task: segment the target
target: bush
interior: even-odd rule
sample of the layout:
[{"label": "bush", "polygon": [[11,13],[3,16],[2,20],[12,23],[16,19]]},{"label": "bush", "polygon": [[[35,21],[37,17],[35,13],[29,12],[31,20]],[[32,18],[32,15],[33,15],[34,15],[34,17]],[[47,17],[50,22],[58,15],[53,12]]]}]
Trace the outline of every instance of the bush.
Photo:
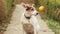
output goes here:
[{"label": "bush", "polygon": [[[42,5],[45,6],[45,10],[44,14],[50,18],[51,19],[55,19],[53,20],[59,21],[60,19],[60,1],[59,3],[60,0],[43,0],[45,1],[41,0],[36,0],[35,6],[38,10],[38,7]],[[38,3],[37,4],[37,2],[38,2]]]}]

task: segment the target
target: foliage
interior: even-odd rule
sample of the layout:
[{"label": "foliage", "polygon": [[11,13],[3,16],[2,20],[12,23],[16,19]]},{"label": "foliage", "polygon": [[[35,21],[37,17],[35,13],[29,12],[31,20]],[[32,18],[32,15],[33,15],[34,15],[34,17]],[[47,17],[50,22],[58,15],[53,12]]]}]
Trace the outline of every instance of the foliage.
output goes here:
[{"label": "foliage", "polygon": [[45,20],[45,21],[50,28],[51,28],[54,33],[55,31],[55,34],[59,34],[60,30],[60,24],[55,21],[51,19],[47,20]]},{"label": "foliage", "polygon": [[9,10],[10,10],[12,4],[12,0],[6,0],[5,3],[6,7],[6,11],[5,14],[8,15],[9,14]]},{"label": "foliage", "polygon": [[[43,5],[45,7],[45,11],[44,14],[48,16],[48,17],[57,21],[59,21],[60,19],[60,1],[59,3],[60,0],[43,0],[45,1],[41,0],[36,0],[35,2],[35,6],[38,11],[39,6]],[[37,4],[37,2],[38,2],[38,3]]]},{"label": "foliage", "polygon": [[[42,19],[44,19],[47,24],[52,29],[53,32],[55,32],[55,34],[59,34],[60,31],[60,0],[39,0],[37,1],[37,0],[35,2],[36,3],[35,6],[37,10],[39,11],[38,8],[39,8],[39,6],[41,6],[42,5],[45,6],[46,9],[45,9],[45,12],[41,15]],[[41,11],[40,14],[41,14]],[[39,2],[37,3],[37,2]],[[37,5],[36,5],[37,4]]]},{"label": "foliage", "polygon": [[4,4],[5,2],[5,9],[7,9],[3,12],[5,12],[5,16],[4,16],[0,26],[0,32],[4,32],[5,31],[7,26],[9,23],[12,12],[11,10],[13,2],[11,1],[13,0],[5,0]]}]

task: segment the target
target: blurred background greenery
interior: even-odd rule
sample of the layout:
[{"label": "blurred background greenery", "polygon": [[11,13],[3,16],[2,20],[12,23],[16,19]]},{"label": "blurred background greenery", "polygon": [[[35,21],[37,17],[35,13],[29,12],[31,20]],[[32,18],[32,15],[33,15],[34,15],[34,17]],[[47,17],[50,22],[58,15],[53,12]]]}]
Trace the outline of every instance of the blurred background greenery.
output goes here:
[{"label": "blurred background greenery", "polygon": [[[14,5],[12,1],[13,0],[0,0],[0,32],[3,32],[5,31],[8,24],[9,24],[10,18],[14,9],[14,6],[12,5]],[[0,33],[0,34],[1,34],[2,33]]]},{"label": "blurred background greenery", "polygon": [[[60,34],[59,32],[60,32],[60,0],[36,0],[35,4],[36,6],[35,6],[37,10],[39,11],[38,8],[39,8],[39,6],[45,6],[45,12],[43,12],[44,13],[40,12],[41,15],[41,17],[52,30],[53,32],[55,32],[55,34]],[[42,14],[41,14],[42,13]]]}]

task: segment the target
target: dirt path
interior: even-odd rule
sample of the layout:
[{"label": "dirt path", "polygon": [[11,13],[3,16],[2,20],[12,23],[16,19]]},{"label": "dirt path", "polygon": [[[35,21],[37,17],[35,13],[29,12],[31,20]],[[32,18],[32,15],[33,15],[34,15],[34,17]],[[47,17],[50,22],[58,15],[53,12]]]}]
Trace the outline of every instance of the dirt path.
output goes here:
[{"label": "dirt path", "polygon": [[[12,17],[10,23],[7,28],[7,30],[3,33],[6,34],[25,34],[25,32],[24,32],[21,24],[20,21],[21,14],[22,14],[24,10],[23,11],[23,7],[20,6],[22,5],[16,5],[16,8],[12,15]],[[40,17],[38,14],[37,18],[39,22],[40,26],[41,27],[39,32],[37,33],[40,34],[53,34],[55,33],[51,31],[45,23]]]}]

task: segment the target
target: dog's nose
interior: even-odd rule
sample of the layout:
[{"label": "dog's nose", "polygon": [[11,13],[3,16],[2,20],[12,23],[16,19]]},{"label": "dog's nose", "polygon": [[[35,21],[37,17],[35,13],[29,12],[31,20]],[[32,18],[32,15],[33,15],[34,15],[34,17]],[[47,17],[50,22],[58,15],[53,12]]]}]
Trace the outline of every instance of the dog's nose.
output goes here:
[{"label": "dog's nose", "polygon": [[38,13],[35,14],[38,15]]}]

